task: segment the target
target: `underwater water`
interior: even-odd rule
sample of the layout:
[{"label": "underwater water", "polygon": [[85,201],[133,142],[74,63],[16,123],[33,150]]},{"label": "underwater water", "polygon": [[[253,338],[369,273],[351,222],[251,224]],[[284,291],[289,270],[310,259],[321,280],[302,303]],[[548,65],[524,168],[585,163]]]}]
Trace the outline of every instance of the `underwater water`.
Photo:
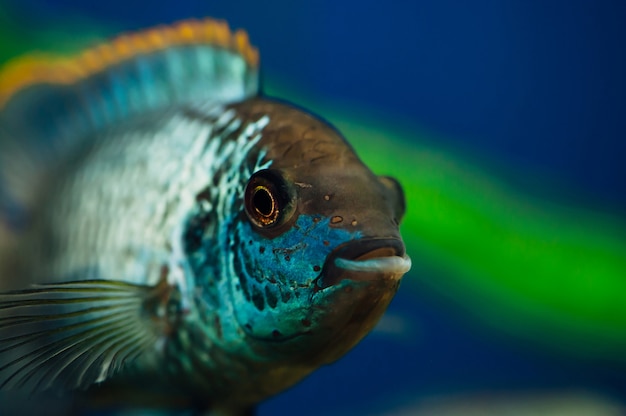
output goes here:
[{"label": "underwater water", "polygon": [[621,2],[541,1],[478,2],[434,1],[390,4],[371,1],[321,1],[305,5],[294,2],[202,2],[186,0],[150,4],[114,0],[107,2],[6,0],[0,4],[0,61],[31,49],[70,50],[110,34],[190,17],[214,16],[227,19],[232,27],[244,27],[260,50],[265,91],[315,111],[335,124],[376,172],[398,176],[407,194],[408,210],[402,230],[414,265],[379,328],[336,364],[321,369],[294,388],[260,405],[260,414],[378,414],[443,414],[456,404],[464,410],[476,405],[497,414],[503,403],[526,404],[525,414],[554,414],[556,409],[577,409],[578,414],[622,414],[626,400],[626,306],[623,301],[626,290],[626,117],[626,52],[624,48],[626,8]]}]

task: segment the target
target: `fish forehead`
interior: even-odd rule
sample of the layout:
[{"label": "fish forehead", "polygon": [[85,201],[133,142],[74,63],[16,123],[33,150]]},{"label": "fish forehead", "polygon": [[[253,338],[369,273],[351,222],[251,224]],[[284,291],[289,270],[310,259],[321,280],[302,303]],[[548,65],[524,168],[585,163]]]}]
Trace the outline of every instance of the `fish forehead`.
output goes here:
[{"label": "fish forehead", "polygon": [[270,121],[264,130],[260,144],[267,149],[267,158],[273,160],[273,168],[281,169],[296,168],[303,170],[308,168],[315,170],[319,165],[332,166],[343,169],[363,166],[352,148],[336,129],[323,120],[308,112],[287,103],[261,98],[257,98],[233,105],[242,120],[258,118],[262,114],[267,115]]},{"label": "fish forehead", "polygon": [[[246,134],[231,137],[230,133],[240,128],[241,122],[234,111],[211,103],[193,106],[194,111],[204,114],[203,118],[191,117],[186,109],[161,112],[134,120],[102,133],[91,148],[87,149],[59,175],[37,215],[31,236],[25,246],[25,255],[35,259],[29,273],[35,279],[45,277],[47,282],[67,279],[67,275],[79,271],[97,272],[102,278],[123,280],[130,283],[155,284],[160,277],[162,266],[171,263],[172,256],[184,258],[181,233],[188,217],[197,207],[196,197],[209,186],[210,196],[206,209],[218,211],[219,204],[215,202],[223,191],[216,179],[238,169],[258,141],[263,122],[250,124]],[[63,250],[52,253],[46,247],[56,247]]]}]

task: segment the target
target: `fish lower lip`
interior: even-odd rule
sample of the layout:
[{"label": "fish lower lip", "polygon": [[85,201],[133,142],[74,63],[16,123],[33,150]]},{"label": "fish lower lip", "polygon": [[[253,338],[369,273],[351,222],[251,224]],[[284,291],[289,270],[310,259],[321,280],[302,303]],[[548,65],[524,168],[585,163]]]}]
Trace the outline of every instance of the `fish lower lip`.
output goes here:
[{"label": "fish lower lip", "polygon": [[404,243],[398,238],[363,238],[365,239],[354,240],[337,247],[328,257],[325,265],[320,283],[323,288],[335,285],[340,281],[346,279],[358,281],[372,281],[380,279],[388,279],[397,280],[411,268],[411,260],[405,253]]},{"label": "fish lower lip", "polygon": [[342,258],[335,258],[335,265],[339,268],[351,271],[362,272],[367,272],[384,273],[398,275],[407,273],[411,267],[411,259],[405,255],[406,256],[377,257],[365,260],[350,260]]}]

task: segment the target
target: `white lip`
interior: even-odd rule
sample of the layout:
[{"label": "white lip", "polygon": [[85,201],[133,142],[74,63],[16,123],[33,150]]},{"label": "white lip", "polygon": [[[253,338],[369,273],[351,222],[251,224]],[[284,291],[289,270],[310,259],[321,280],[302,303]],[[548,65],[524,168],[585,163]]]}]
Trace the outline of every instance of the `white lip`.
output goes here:
[{"label": "white lip", "polygon": [[349,260],[341,258],[335,259],[335,265],[340,268],[351,271],[364,272],[372,272],[394,274],[403,274],[409,271],[411,267],[411,259],[407,256],[402,257],[396,256],[391,256],[389,257],[383,257],[364,260]]}]

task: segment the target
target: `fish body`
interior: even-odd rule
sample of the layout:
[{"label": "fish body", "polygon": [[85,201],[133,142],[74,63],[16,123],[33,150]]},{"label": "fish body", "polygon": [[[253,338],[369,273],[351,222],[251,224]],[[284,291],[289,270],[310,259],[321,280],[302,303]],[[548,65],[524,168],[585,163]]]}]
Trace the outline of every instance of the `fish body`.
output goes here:
[{"label": "fish body", "polygon": [[0,382],[0,390],[41,394],[62,392],[84,403],[107,405],[243,410],[297,382],[318,367],[338,359],[370,331],[391,300],[410,265],[398,228],[404,209],[402,190],[394,179],[376,176],[362,163],[340,133],[324,121],[292,105],[261,96],[258,89],[258,58],[243,32],[231,33],[223,24],[208,19],[126,36],[67,61],[21,60],[0,77],[0,214],[13,242],[0,263]]}]

